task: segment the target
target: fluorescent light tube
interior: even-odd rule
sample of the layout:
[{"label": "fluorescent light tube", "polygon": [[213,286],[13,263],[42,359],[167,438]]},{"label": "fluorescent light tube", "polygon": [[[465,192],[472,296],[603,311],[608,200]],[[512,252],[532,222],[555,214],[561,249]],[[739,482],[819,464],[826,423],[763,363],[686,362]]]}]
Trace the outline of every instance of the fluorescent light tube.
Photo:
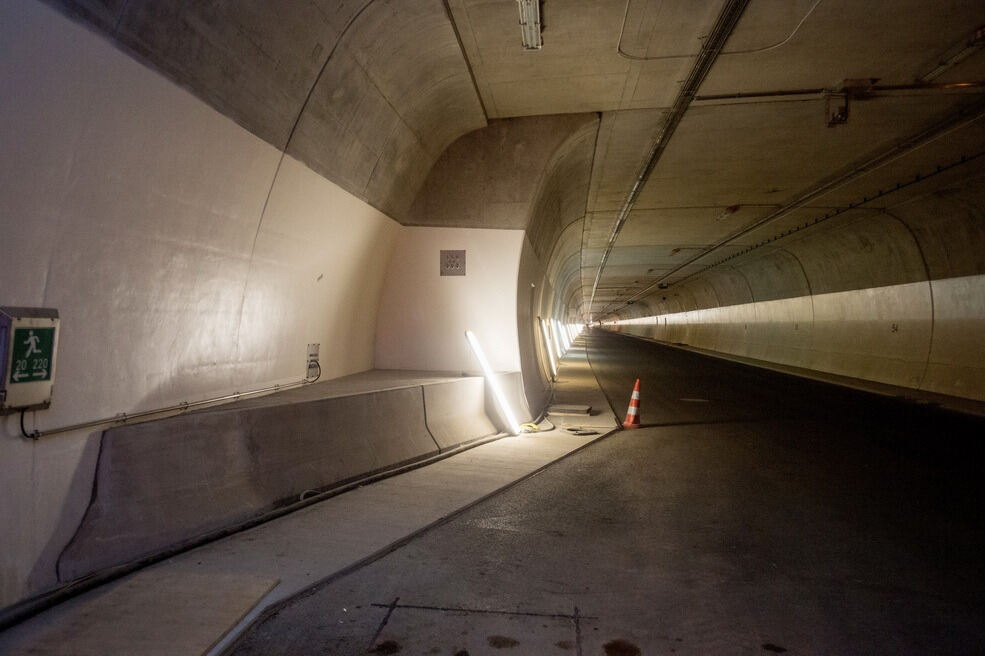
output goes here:
[{"label": "fluorescent light tube", "polygon": [[513,435],[521,434],[522,430],[517,421],[514,414],[508,404],[499,382],[498,378],[492,370],[490,365],[477,339],[472,331],[467,330],[465,334],[472,350],[479,362],[485,377],[491,388],[495,399],[505,420],[507,421],[509,428]]},{"label": "fluorescent light tube", "polygon": [[524,49],[529,50],[538,50],[543,46],[541,31],[540,0],[517,0],[519,12],[521,30],[522,42]]}]

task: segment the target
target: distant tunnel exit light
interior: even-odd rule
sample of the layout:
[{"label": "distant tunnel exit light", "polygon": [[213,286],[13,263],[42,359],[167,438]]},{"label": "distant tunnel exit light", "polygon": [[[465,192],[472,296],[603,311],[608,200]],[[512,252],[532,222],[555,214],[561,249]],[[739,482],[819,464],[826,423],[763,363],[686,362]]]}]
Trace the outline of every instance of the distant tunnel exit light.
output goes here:
[{"label": "distant tunnel exit light", "polygon": [[489,384],[501,413],[513,435],[519,435],[522,431],[511,408],[508,404],[499,382],[498,377],[492,369],[474,333],[470,330],[466,330],[465,334],[472,350],[479,362],[486,380]]}]

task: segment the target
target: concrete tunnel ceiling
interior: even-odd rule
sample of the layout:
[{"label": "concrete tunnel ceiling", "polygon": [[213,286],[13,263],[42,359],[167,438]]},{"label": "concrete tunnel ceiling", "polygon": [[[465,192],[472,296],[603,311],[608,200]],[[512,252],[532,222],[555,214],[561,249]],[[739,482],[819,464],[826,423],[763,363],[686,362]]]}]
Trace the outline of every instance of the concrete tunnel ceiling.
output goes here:
[{"label": "concrete tunnel ceiling", "polygon": [[[981,119],[985,74],[980,1],[933,3],[915,0],[749,0],[546,0],[542,3],[544,48],[530,53],[521,49],[516,4],[509,0],[368,0],[292,2],[187,3],[176,0],[48,0],[51,4],[86,22],[265,140],[404,224],[525,229],[538,258],[547,258],[560,316],[637,316],[658,311],[663,286],[696,285],[696,276],[721,282],[753,261],[771,259],[769,243],[821,220],[831,231],[868,212],[887,211],[944,188],[982,211],[981,183],[985,134]],[[724,9],[737,7],[738,17],[683,110],[630,206],[630,193]],[[982,274],[985,264],[972,256],[965,265],[929,271],[929,276]],[[898,277],[847,282],[841,287],[906,282]],[[783,290],[788,295],[817,292],[808,288]]]},{"label": "concrete tunnel ceiling", "polygon": [[[523,50],[516,0],[8,0],[0,4],[3,140],[3,301],[5,306],[59,308],[58,400],[47,411],[9,416],[1,477],[11,491],[1,509],[11,540],[0,561],[0,607],[38,599],[103,565],[101,544],[127,528],[99,509],[107,477],[127,473],[116,497],[145,506],[170,484],[179,501],[212,492],[212,472],[250,488],[246,494],[220,494],[203,513],[237,522],[244,504],[254,509],[458,443],[438,436],[452,423],[468,442],[495,428],[438,408],[487,412],[477,365],[463,332],[474,330],[525,421],[557,402],[549,320],[602,319],[612,331],[761,365],[959,408],[985,401],[985,19],[980,0],[542,0],[543,48]],[[339,421],[331,426],[280,404],[406,373],[454,372],[455,385],[432,395],[418,385],[393,390],[393,411],[364,396],[309,408]],[[268,399],[274,431],[214,410],[102,431],[122,419],[280,385],[300,388]],[[174,515],[181,531],[160,532],[126,504],[120,507],[147,535],[118,545],[121,563],[197,535],[201,512]],[[438,276],[439,250],[467,250],[467,276]],[[148,448],[138,431],[157,435],[170,446],[184,420],[198,426],[177,449]],[[311,344],[320,344],[322,378],[340,385],[306,386]],[[354,429],[380,438],[387,454],[351,438]],[[599,340],[625,343],[628,359],[643,360],[631,341],[594,332]],[[131,445],[139,463],[102,449],[113,443]],[[368,409],[380,425],[347,427]],[[80,532],[86,517],[100,517],[99,530]]]}]

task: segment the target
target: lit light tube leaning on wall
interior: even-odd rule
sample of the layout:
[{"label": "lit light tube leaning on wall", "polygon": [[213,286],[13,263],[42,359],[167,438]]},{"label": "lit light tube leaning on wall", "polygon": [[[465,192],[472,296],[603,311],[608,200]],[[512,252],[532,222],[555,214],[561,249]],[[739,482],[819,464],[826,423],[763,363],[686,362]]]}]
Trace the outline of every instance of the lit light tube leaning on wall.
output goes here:
[{"label": "lit light tube leaning on wall", "polygon": [[522,430],[506,400],[505,396],[499,384],[498,378],[492,370],[490,365],[477,339],[472,331],[467,330],[465,334],[472,350],[478,360],[483,372],[485,379],[490,386],[503,417],[505,419],[512,434],[515,435],[521,434]]}]

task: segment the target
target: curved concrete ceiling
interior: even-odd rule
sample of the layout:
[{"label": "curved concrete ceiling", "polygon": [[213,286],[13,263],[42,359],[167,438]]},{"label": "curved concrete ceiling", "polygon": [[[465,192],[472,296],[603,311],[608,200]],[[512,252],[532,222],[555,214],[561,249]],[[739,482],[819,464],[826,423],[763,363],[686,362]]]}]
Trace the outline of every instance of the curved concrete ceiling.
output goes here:
[{"label": "curved concrete ceiling", "polygon": [[596,114],[568,114],[489,121],[489,127],[464,135],[447,148],[435,164],[404,222],[408,224],[454,227],[527,229],[534,203],[539,197],[544,179],[550,176],[559,149],[570,140],[573,134],[587,128],[593,136],[598,120]]},{"label": "curved concrete ceiling", "polygon": [[[754,0],[743,2],[720,0],[558,0],[543,3],[543,49],[523,51],[514,3],[500,0],[376,0],[282,3],[186,3],[175,0],[48,0],[98,28],[256,134],[396,219],[407,224],[525,228],[538,257],[569,261],[568,245],[552,256],[561,232],[583,218],[578,242],[580,293],[564,293],[565,302],[582,315],[637,314],[651,305],[659,285],[672,286],[716,267],[732,267],[754,249],[860,205],[881,211],[981,172],[985,138],[981,118],[985,76],[980,1],[955,0],[944,6],[917,0]],[[724,9],[741,12],[692,97],[678,97]],[[667,138],[649,167],[646,160],[663,132]]]},{"label": "curved concrete ceiling", "polygon": [[312,169],[398,220],[403,218],[433,162],[460,135],[486,125],[486,118],[453,25],[441,0],[365,0],[277,3],[258,1],[230,3],[189,3],[178,0],[158,0],[102,2],[94,0],[55,0],[51,3],[88,22],[264,140],[309,165]]}]

